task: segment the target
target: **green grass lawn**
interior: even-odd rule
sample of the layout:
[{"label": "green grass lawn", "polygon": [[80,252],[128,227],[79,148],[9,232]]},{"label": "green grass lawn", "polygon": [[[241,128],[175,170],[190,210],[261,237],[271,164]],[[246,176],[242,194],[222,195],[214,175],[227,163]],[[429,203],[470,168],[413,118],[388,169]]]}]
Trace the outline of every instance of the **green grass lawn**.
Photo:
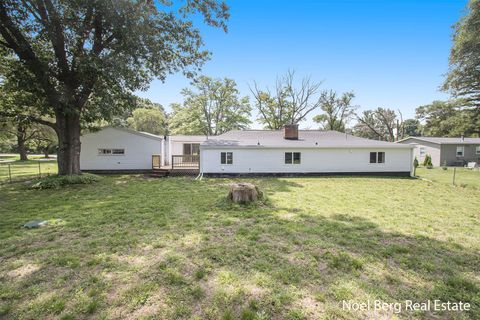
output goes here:
[{"label": "green grass lawn", "polygon": [[460,167],[454,168],[452,167],[448,167],[447,170],[437,167],[431,169],[427,169],[422,167],[418,168],[416,174],[422,178],[441,183],[451,185],[453,185],[453,176],[455,170],[455,185],[457,186],[478,189],[476,190],[480,190],[480,170],[477,169],[473,170],[465,168]]},{"label": "green grass lawn", "polygon": [[[404,178],[345,177],[260,179],[254,180],[268,196],[264,204],[244,208],[227,203],[224,199],[231,179],[205,179],[200,182],[182,178],[150,179],[134,176],[109,176],[94,185],[72,186],[59,190],[29,190],[22,184],[0,185],[0,318],[17,319],[59,318],[64,319],[355,319],[390,317],[387,312],[372,313],[343,311],[341,300],[364,301],[377,299],[387,302],[402,302],[406,299],[422,302],[429,299],[470,302],[473,306],[473,311],[460,313],[402,312],[393,318],[480,319],[480,192],[473,188],[455,188],[443,183]],[[27,230],[20,227],[31,219],[63,219],[41,229]]]},{"label": "green grass lawn", "polygon": [[39,175],[43,176],[55,174],[57,173],[57,163],[55,160],[51,161],[46,161],[42,159],[44,157],[39,155],[29,156],[29,160],[25,161],[20,161],[18,155],[4,155],[0,154],[0,183],[7,182],[12,178],[12,181],[19,181],[31,178],[39,177]]}]

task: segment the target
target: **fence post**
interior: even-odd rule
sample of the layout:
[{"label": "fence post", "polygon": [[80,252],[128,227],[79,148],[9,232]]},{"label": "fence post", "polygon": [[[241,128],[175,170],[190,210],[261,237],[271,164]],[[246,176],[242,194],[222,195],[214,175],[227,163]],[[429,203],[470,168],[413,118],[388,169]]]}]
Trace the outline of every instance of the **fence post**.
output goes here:
[{"label": "fence post", "polygon": [[11,169],[10,164],[8,164],[8,168],[9,178],[10,183],[12,183]]},{"label": "fence post", "polygon": [[41,178],[41,164],[39,160],[38,163],[38,168],[39,174],[39,178]]},{"label": "fence post", "polygon": [[456,167],[454,167],[453,181],[452,182],[453,186],[455,186],[456,171]]}]

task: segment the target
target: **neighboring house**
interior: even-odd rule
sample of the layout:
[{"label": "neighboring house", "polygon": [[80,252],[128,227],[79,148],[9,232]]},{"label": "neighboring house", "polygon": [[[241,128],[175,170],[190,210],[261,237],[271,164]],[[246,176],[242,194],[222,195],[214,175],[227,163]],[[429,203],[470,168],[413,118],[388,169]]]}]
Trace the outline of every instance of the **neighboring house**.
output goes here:
[{"label": "neighboring house", "polygon": [[414,146],[414,157],[415,155],[421,164],[424,160],[426,155],[431,155],[433,166],[440,166],[445,164],[449,166],[462,166],[470,162],[480,162],[480,138],[452,138],[430,137],[410,137],[397,142],[397,143],[410,145]]},{"label": "neighboring house", "polygon": [[412,171],[412,163],[413,159],[412,146],[380,141],[366,139],[334,131],[298,130],[298,126],[286,126],[285,130],[272,131],[260,130],[231,131],[216,137],[212,137],[201,144],[200,149],[201,158],[199,171],[205,175],[252,174],[320,174],[329,173],[352,174],[371,174],[410,175]]},{"label": "neighboring house", "polygon": [[138,171],[151,170],[153,166],[158,167],[171,166],[172,155],[181,163],[186,159],[190,162],[192,159],[198,161],[199,145],[207,138],[204,136],[160,136],[148,133],[121,128],[106,127],[98,131],[88,133],[81,136],[81,145],[80,166],[81,170],[90,171]]}]

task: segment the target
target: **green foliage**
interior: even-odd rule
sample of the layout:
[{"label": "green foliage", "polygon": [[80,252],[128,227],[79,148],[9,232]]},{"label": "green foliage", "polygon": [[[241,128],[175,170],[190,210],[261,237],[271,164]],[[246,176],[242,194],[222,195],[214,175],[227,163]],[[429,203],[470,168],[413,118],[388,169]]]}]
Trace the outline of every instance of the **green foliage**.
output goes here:
[{"label": "green foliage", "polygon": [[470,109],[466,109],[462,107],[464,102],[461,100],[451,100],[447,101],[433,101],[430,105],[421,106],[416,109],[416,117],[425,122],[424,129],[424,134],[427,136],[436,136],[441,137],[445,136],[450,137],[458,137],[462,135],[467,136],[478,135],[480,126],[480,122],[474,118],[476,118],[475,111]]},{"label": "green foliage", "polygon": [[352,118],[357,107],[352,105],[351,102],[355,96],[353,92],[347,92],[338,97],[336,92],[331,90],[329,91],[323,91],[320,96],[320,108],[324,113],[316,116],[312,119],[321,125],[322,129],[327,130],[332,130],[344,132],[348,121]]},{"label": "green foliage", "polygon": [[449,91],[457,97],[465,99],[468,105],[475,106],[477,118],[479,122],[480,104],[480,84],[478,80],[480,77],[480,52],[478,49],[480,46],[480,1],[476,0],[470,0],[468,3],[466,13],[454,27],[453,42],[449,60],[450,68],[444,84],[444,89]]},{"label": "green foliage", "polygon": [[[358,123],[354,126],[353,131],[355,135],[366,138],[378,140],[388,141],[392,142],[398,140],[401,129],[398,127],[397,116],[394,110],[386,108],[379,108],[372,110],[364,110],[361,116],[357,116]],[[398,135],[394,135],[396,131]]]},{"label": "green foliage", "polygon": [[169,129],[172,134],[193,134],[218,135],[231,130],[245,129],[251,122],[249,118],[251,110],[248,97],[240,97],[240,93],[234,80],[226,78],[222,79],[215,79],[203,76],[193,83],[193,89],[186,88],[182,90],[184,101],[182,105],[178,104],[171,105],[173,111],[169,120]]},{"label": "green foliage", "polygon": [[31,188],[36,189],[57,189],[61,188],[65,186],[79,184],[91,184],[99,181],[100,177],[96,175],[87,173],[84,173],[80,175],[51,176],[35,180],[31,187]]},{"label": "green foliage", "polygon": [[[48,124],[56,129],[60,143],[58,155],[59,174],[80,174],[79,160],[80,150],[79,135],[82,127],[102,120],[110,120],[117,115],[122,115],[133,106],[133,91],[146,89],[154,77],[163,80],[171,73],[180,72],[192,78],[209,58],[209,52],[204,50],[201,36],[193,21],[203,20],[206,24],[226,30],[229,8],[225,3],[215,0],[185,1],[181,3],[170,1],[133,1],[127,0],[105,1],[93,1],[87,0],[69,1],[47,0],[42,6],[30,1],[0,0],[0,74],[14,81],[14,84],[40,103],[21,108],[29,120],[40,122],[45,117],[55,118]],[[192,18],[195,14],[201,15],[204,19]]]},{"label": "green foliage", "polygon": [[422,136],[423,128],[423,126],[418,119],[406,119],[403,123],[404,138],[405,137],[411,137]]},{"label": "green foliage", "polygon": [[429,167],[433,167],[432,160],[431,156],[428,153],[425,157],[423,164],[423,166],[427,167],[427,168]]},{"label": "green foliage", "polygon": [[138,108],[133,111],[131,117],[129,117],[127,121],[130,127],[135,130],[140,131],[146,132],[159,135],[163,135],[167,133],[167,129],[166,116],[164,111],[159,109]]}]

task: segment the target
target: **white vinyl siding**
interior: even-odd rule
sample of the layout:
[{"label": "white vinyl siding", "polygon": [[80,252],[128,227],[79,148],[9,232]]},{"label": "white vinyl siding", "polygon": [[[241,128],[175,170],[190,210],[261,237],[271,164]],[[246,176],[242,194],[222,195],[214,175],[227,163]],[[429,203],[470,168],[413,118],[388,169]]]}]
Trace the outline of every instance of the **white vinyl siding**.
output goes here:
[{"label": "white vinyl siding", "polygon": [[130,132],[126,130],[113,128],[109,127],[99,131],[86,134],[81,137],[81,144],[82,148],[80,156],[80,166],[81,170],[146,170],[152,168],[152,155],[157,154],[161,154],[161,140]]},{"label": "white vinyl siding", "polygon": [[224,149],[220,148],[201,148],[201,170],[205,173],[297,173],[320,172],[330,173],[339,172],[410,172],[413,159],[411,149],[400,149],[393,148],[374,151],[386,153],[385,162],[381,165],[369,163],[371,149],[357,148],[350,149],[346,148],[299,148],[298,150],[301,154],[301,163],[294,165],[285,163],[285,150],[278,148],[238,148],[233,151],[235,155],[235,159],[232,165],[222,165],[219,160]]}]

